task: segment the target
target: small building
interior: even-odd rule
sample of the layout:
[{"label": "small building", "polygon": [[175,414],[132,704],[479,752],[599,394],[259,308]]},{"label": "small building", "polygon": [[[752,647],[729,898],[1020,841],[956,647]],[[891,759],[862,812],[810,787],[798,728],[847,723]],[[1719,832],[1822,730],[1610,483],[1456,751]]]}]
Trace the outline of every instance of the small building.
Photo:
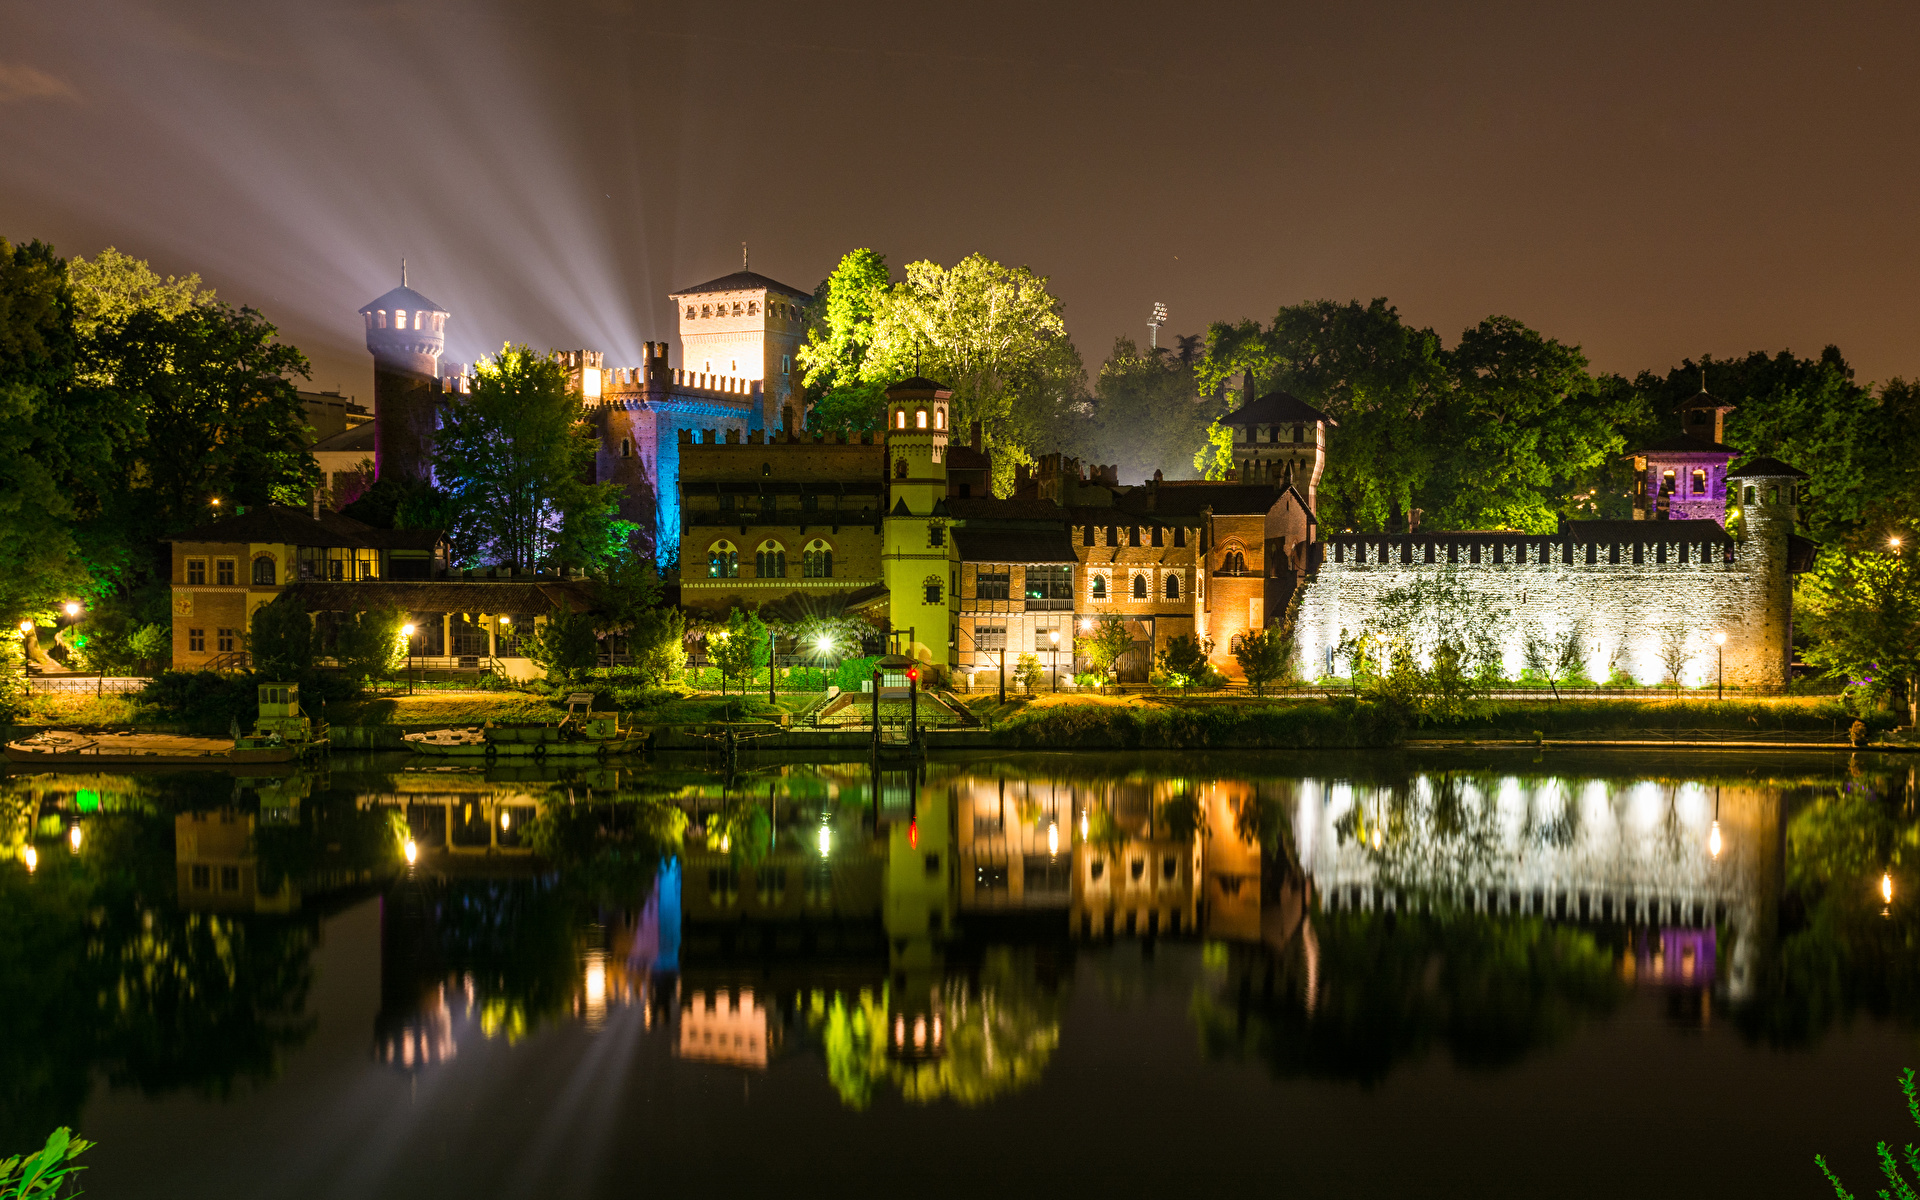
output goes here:
[{"label": "small building", "polygon": [[1735,408],[1703,390],[1681,409],[1682,433],[1639,448],[1632,453],[1635,475],[1633,520],[1712,520],[1724,525],[1728,506],[1726,486],[1728,466],[1740,451],[1723,443],[1725,415]]}]

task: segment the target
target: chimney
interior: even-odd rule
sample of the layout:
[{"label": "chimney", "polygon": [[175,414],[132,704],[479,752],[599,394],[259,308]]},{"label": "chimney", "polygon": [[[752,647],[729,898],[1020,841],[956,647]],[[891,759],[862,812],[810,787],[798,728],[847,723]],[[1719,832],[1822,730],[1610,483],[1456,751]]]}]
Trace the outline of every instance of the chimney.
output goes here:
[{"label": "chimney", "polygon": [[1028,484],[1030,480],[1030,467],[1026,464],[1016,464],[1015,475],[1015,485],[1016,491],[1023,490]]},{"label": "chimney", "polygon": [[1255,398],[1254,391],[1255,385],[1253,371],[1250,369],[1245,372],[1244,379],[1244,385],[1242,406],[1250,405]]},{"label": "chimney", "polygon": [[1153,484],[1157,486],[1163,481],[1163,474],[1160,469],[1156,469],[1153,478]]},{"label": "chimney", "polygon": [[980,420],[975,420],[970,423],[970,448],[977,453],[982,450],[982,424]]}]

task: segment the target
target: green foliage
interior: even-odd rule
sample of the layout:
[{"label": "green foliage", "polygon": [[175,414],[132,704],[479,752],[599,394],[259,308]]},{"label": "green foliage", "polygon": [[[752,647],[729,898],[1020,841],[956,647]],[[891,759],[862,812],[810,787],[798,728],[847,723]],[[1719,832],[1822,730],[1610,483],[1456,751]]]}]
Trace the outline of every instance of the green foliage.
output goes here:
[{"label": "green foliage", "polygon": [[1016,686],[1029,695],[1035,694],[1042,686],[1045,680],[1045,671],[1036,655],[1032,653],[1021,653],[1018,658],[1012,674]]},{"label": "green foliage", "polygon": [[884,255],[863,247],[847,253],[817,291],[809,312],[809,328],[806,342],[795,355],[804,372],[802,382],[812,392],[829,397],[861,386],[867,379],[863,368],[876,336],[875,315],[892,283]]},{"label": "green foliage", "polygon": [[1093,673],[1103,682],[1112,676],[1119,658],[1133,647],[1133,639],[1126,627],[1125,621],[1116,615],[1110,613],[1100,616],[1091,634],[1076,641],[1076,654],[1087,659]]},{"label": "green foliage", "polygon": [[874,669],[879,660],[877,655],[847,660],[837,665],[828,683],[844,692],[859,692],[866,685],[871,683]]},{"label": "green foliage", "polygon": [[341,510],[341,514],[376,528],[399,529],[450,529],[455,522],[457,514],[453,499],[426,481],[403,476],[391,476],[376,481],[365,492]]},{"label": "green foliage", "polygon": [[1118,337],[1096,380],[1091,420],[1086,423],[1084,454],[1117,467],[1119,478],[1128,481],[1150,478],[1157,469],[1170,478],[1186,477],[1190,449],[1209,437],[1209,423],[1217,412],[1217,402],[1198,393],[1195,376],[1197,353],[1181,354],[1167,348],[1142,350],[1131,338]]},{"label": "green foliage", "polygon": [[1371,747],[1399,745],[1404,732],[1403,717],[1388,707],[1368,699],[1340,700],[1261,705],[1203,703],[1170,707],[1123,707],[1100,704],[1061,705],[1026,709],[1001,723],[996,733],[1008,744],[1021,747],[1064,749],[1157,749]]},{"label": "green foliage", "polygon": [[1806,651],[1807,660],[1824,668],[1826,674],[1876,694],[1898,697],[1907,705],[1911,724],[1920,695],[1920,571],[1916,569],[1913,549],[1898,552],[1831,550],[1821,555],[1812,574],[1801,578],[1796,616],[1815,641]]},{"label": "green foliage", "polygon": [[632,528],[616,516],[620,484],[587,482],[598,446],[583,420],[581,398],[569,389],[566,372],[555,355],[538,356],[525,346],[506,345],[494,358],[476,363],[471,390],[448,398],[434,442],[434,474],[444,485],[455,516],[448,532],[457,560],[490,560],[528,568],[599,565],[620,551]]},{"label": "green foliage", "polygon": [[593,667],[597,660],[598,645],[593,614],[555,610],[549,614],[532,637],[523,639],[521,646],[527,657],[561,682],[568,680],[574,672]]},{"label": "green foliage", "polygon": [[1202,686],[1208,684],[1216,674],[1209,666],[1206,647],[1193,637],[1184,635],[1170,639],[1167,645],[1156,657],[1156,668],[1168,678],[1170,686],[1185,687]]},{"label": "green foliage", "polygon": [[0,1200],[30,1200],[35,1197],[52,1200],[87,1167],[74,1165],[74,1160],[95,1144],[72,1136],[70,1128],[62,1126],[49,1135],[43,1149],[31,1154],[0,1159]]},{"label": "green foliage", "polygon": [[407,640],[401,631],[406,620],[404,614],[396,608],[381,608],[347,615],[345,620],[335,628],[335,659],[350,678],[361,681],[387,678],[404,665],[407,658]]},{"label": "green foliage", "polygon": [[1234,656],[1247,682],[1257,694],[1263,695],[1269,686],[1286,681],[1291,675],[1295,644],[1289,630],[1276,623],[1261,631],[1244,634],[1234,650]]},{"label": "green foliage", "polygon": [[197,272],[183,277],[159,277],[148,264],[108,246],[90,261],[77,255],[68,264],[73,291],[75,332],[83,338],[123,323],[140,313],[152,313],[165,319],[180,317],[197,305],[216,300],[214,289],[204,288]]},{"label": "green foliage", "polygon": [[1523,645],[1523,659],[1527,669],[1550,684],[1557,700],[1559,684],[1579,681],[1585,677],[1585,660],[1590,634],[1587,620],[1582,616],[1576,618],[1558,631],[1550,634],[1530,632]]},{"label": "green foliage", "polygon": [[251,727],[258,715],[257,695],[253,678],[247,675],[222,675],[217,673],[165,671],[152,678],[140,694],[141,703],[168,721],[183,724],[199,733],[223,736],[232,726]]},{"label": "green foliage", "polygon": [[268,676],[283,678],[309,670],[314,663],[313,623],[305,608],[288,593],[254,610],[247,644],[254,669]]},{"label": "green foliage", "polygon": [[707,655],[721,671],[723,680],[735,680],[743,685],[753,673],[770,662],[769,630],[765,623],[755,614],[736,608],[731,611],[725,629],[711,632],[707,638]]},{"label": "green foliage", "polygon": [[1195,452],[1192,460],[1193,468],[1199,478],[1212,481],[1225,480],[1234,468],[1233,451],[1233,429],[1214,419],[1205,430],[1201,448]]},{"label": "green foliage", "polygon": [[[1876,1152],[1882,1173],[1891,1190],[1882,1190],[1877,1193],[1882,1197],[1898,1197],[1902,1200],[1911,1200],[1920,1193],[1920,1149],[1909,1143],[1898,1158],[1885,1140],[1876,1144]],[[1899,1086],[1906,1100],[1909,1117],[1920,1126],[1920,1096],[1917,1092],[1914,1069],[1905,1068],[1899,1078]],[[1854,1200],[1822,1155],[1816,1155],[1814,1161],[1835,1192],[1838,1200]]]},{"label": "green foliage", "polygon": [[623,638],[634,668],[654,686],[678,679],[685,669],[686,655],[684,640],[686,628],[685,613],[664,603],[661,581],[650,556],[624,554],[610,557],[594,574],[592,615],[595,628],[602,633]]}]

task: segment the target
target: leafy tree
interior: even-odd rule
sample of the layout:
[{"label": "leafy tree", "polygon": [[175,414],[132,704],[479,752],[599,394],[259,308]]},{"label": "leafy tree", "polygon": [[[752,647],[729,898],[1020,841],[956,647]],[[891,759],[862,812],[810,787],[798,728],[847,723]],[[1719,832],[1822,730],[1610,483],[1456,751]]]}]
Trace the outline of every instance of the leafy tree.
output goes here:
[{"label": "leafy tree", "polygon": [[563,682],[574,672],[591,668],[597,660],[598,650],[594,615],[555,610],[522,645],[528,657],[558,681]]},{"label": "leafy tree", "polygon": [[447,494],[426,481],[414,477],[390,477],[376,481],[364,492],[340,510],[343,515],[377,528],[396,529],[450,529],[456,521],[457,513],[453,502]]},{"label": "leafy tree", "polygon": [[1036,655],[1029,652],[1020,654],[1013,673],[1017,687],[1029,695],[1037,693],[1045,677],[1045,671]]},{"label": "leafy tree", "polygon": [[1814,571],[1800,583],[1801,617],[1815,643],[1806,650],[1807,660],[1824,668],[1828,676],[1859,681],[1872,679],[1876,689],[1899,699],[1907,709],[1909,723],[1920,723],[1920,574],[1911,548],[1899,552],[1830,550],[1820,556]]},{"label": "leafy tree", "polygon": [[362,681],[388,677],[405,662],[407,641],[401,631],[406,617],[398,608],[379,608],[349,615],[335,630],[335,658],[350,677]]},{"label": "leafy tree", "polygon": [[538,356],[524,346],[506,345],[494,358],[476,364],[470,392],[454,394],[443,413],[434,446],[434,475],[443,482],[455,515],[449,532],[456,556],[463,561],[492,560],[532,568],[550,565],[594,566],[620,551],[633,526],[617,518],[618,483],[585,484],[596,453],[595,442],[584,424],[580,397],[569,390],[565,371],[554,355]]},{"label": "leafy tree", "polygon": [[1289,677],[1293,653],[1293,638],[1279,625],[1271,625],[1261,631],[1244,634],[1233,654],[1248,683],[1257,694],[1265,695],[1266,688]]},{"label": "leafy tree", "polygon": [[[1876,1144],[1876,1153],[1883,1175],[1891,1189],[1877,1192],[1880,1197],[1898,1197],[1903,1200],[1920,1194],[1920,1149],[1909,1143],[1899,1157],[1884,1139]],[[1920,1092],[1916,1086],[1914,1069],[1906,1067],[1900,1075],[1899,1086],[1906,1100],[1908,1112],[1916,1124],[1920,1126]],[[1838,1200],[1854,1200],[1822,1155],[1815,1155],[1815,1163],[1834,1190]],[[1907,1171],[1902,1171],[1903,1161]]]},{"label": "leafy tree", "polygon": [[1657,628],[1654,652],[1663,669],[1663,684],[1668,684],[1677,690],[1681,687],[1680,677],[1694,657],[1692,645],[1692,632],[1680,623],[1670,623]]},{"label": "leafy tree", "polygon": [[1067,448],[1118,467],[1121,480],[1149,479],[1157,469],[1170,478],[1187,475],[1188,449],[1205,441],[1217,404],[1197,393],[1194,363],[1165,348],[1143,350],[1129,338],[1119,336],[1096,381],[1091,421],[1086,422],[1087,445]]},{"label": "leafy tree", "polygon": [[1190,635],[1172,638],[1156,658],[1156,665],[1175,687],[1191,687],[1206,683],[1211,672],[1207,647]]},{"label": "leafy tree", "polygon": [[248,646],[254,670],[269,677],[286,678],[311,670],[313,662],[313,627],[311,618],[302,605],[288,595],[283,595],[272,602],[256,608],[252,614]]},{"label": "leafy tree", "polygon": [[1094,672],[1110,679],[1114,673],[1118,660],[1133,647],[1133,637],[1128,631],[1124,620],[1113,614],[1105,614],[1098,619],[1092,632],[1078,641],[1076,652],[1087,659]]},{"label": "leafy tree", "polygon": [[215,290],[204,287],[197,272],[183,277],[161,277],[145,262],[108,247],[91,260],[76,255],[69,263],[69,276],[73,286],[75,330],[82,339],[125,322],[140,313],[151,313],[168,320],[183,316],[195,306],[216,301]]},{"label": "leafy tree", "polygon": [[1232,428],[1215,419],[1206,427],[1202,448],[1194,453],[1192,462],[1195,471],[1200,478],[1212,481],[1226,480],[1234,468]]},{"label": "leafy tree", "polygon": [[736,608],[731,611],[725,628],[709,634],[707,641],[708,655],[721,671],[723,686],[728,678],[740,680],[743,690],[753,672],[770,662],[769,629],[758,615]]},{"label": "leafy tree", "polygon": [[1585,649],[1590,634],[1585,618],[1578,618],[1553,635],[1530,633],[1525,640],[1523,651],[1524,666],[1549,684],[1558,701],[1558,684],[1581,678],[1585,670]]},{"label": "leafy tree", "polygon": [[876,336],[875,314],[891,284],[885,257],[864,247],[845,254],[833,273],[818,288],[809,310],[808,339],[795,354],[803,370],[803,384],[817,397],[808,418],[810,428],[858,432],[877,430],[884,415],[884,381],[866,376],[865,365]]},{"label": "leafy tree", "polygon": [[615,558],[603,565],[593,578],[593,615],[595,627],[602,633],[624,637],[634,668],[644,673],[651,682],[662,683],[678,677],[685,667],[685,616],[680,610],[664,603],[662,585],[651,559],[643,555]]}]

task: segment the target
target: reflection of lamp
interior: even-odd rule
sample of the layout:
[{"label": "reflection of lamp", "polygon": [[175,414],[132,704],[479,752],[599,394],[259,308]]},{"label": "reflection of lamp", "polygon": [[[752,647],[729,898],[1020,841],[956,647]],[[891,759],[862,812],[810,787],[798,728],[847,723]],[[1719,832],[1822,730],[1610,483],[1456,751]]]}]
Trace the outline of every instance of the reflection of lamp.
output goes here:
[{"label": "reflection of lamp", "polygon": [[1717,664],[1717,700],[1724,700],[1724,645],[1727,639],[1727,634],[1723,631],[1716,631],[1712,636],[1712,640],[1716,646]]},{"label": "reflection of lamp", "polygon": [[831,848],[831,831],[829,826],[824,825],[819,829],[817,841],[819,854],[823,858],[829,857]]},{"label": "reflection of lamp", "polygon": [[1723,849],[1723,840],[1719,821],[1717,819],[1712,822],[1709,839],[1710,856],[1717,859]]},{"label": "reflection of lamp", "polygon": [[413,837],[407,837],[402,850],[406,861],[410,868],[417,863],[418,855],[418,845]]},{"label": "reflection of lamp", "polygon": [[22,849],[20,856],[29,873],[36,871],[38,858],[37,851],[33,846],[27,846]]},{"label": "reflection of lamp", "polygon": [[1883,873],[1880,889],[1884,902],[1890,905],[1893,893],[1893,883],[1890,873]]},{"label": "reflection of lamp", "polygon": [[504,810],[501,815],[500,824],[504,831],[510,827],[510,814]]},{"label": "reflection of lamp", "polygon": [[1049,822],[1047,837],[1049,856],[1057,856],[1059,851],[1059,832],[1057,822]]},{"label": "reflection of lamp", "polygon": [[69,829],[69,840],[72,851],[78,853],[81,847],[83,839],[82,827],[77,823]]},{"label": "reflection of lamp", "polygon": [[415,632],[415,627],[411,622],[402,626],[401,632],[407,641],[408,663],[408,692],[411,696],[413,689],[412,661],[413,655],[412,638]]}]

